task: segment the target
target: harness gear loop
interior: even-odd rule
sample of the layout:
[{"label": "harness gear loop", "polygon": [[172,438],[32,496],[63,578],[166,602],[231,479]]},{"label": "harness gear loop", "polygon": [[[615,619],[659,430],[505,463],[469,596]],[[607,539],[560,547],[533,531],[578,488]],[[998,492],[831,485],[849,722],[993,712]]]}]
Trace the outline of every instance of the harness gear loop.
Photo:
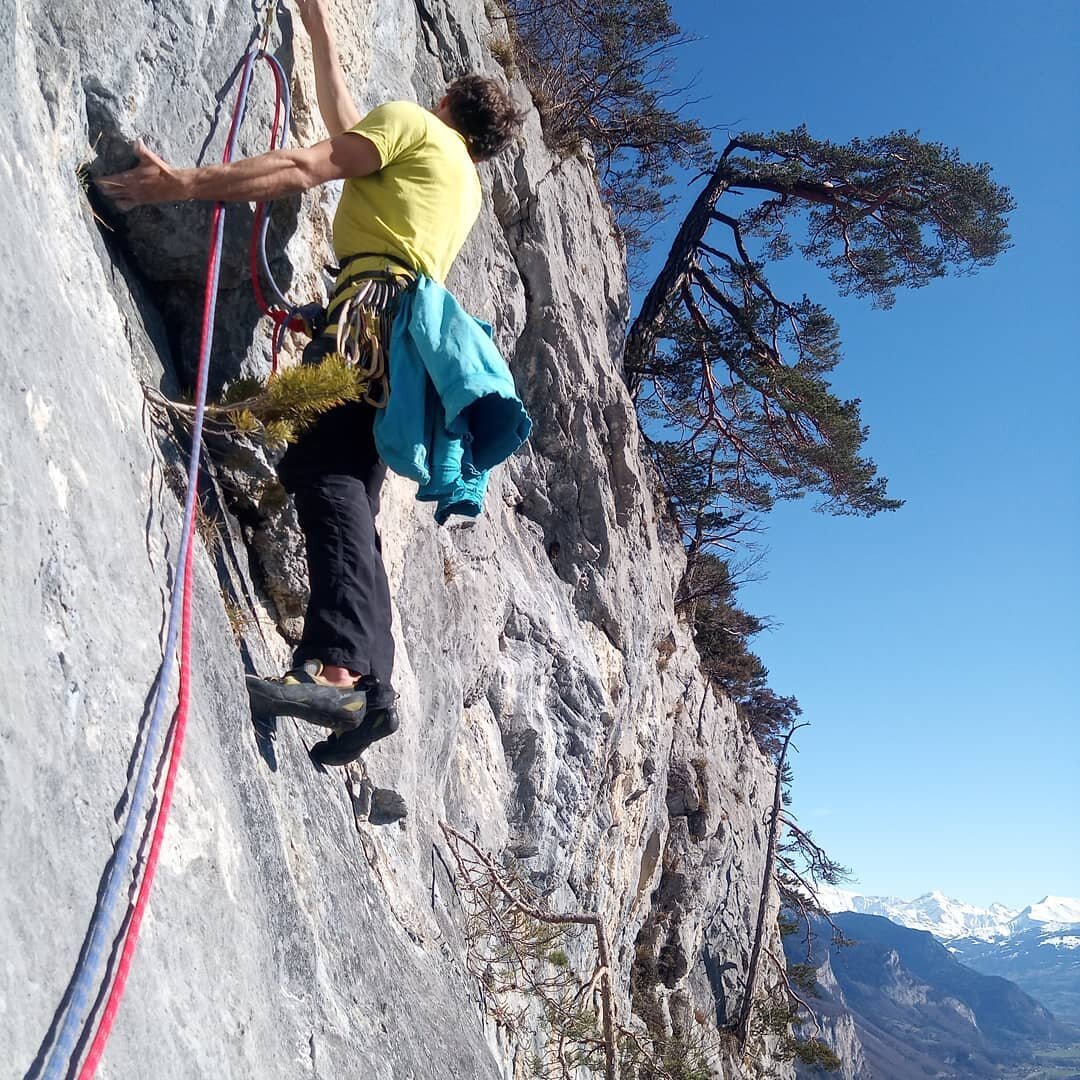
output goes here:
[{"label": "harness gear loop", "polygon": [[409,283],[405,276],[390,270],[368,270],[351,276],[337,289],[328,306],[328,313],[337,353],[348,363],[356,368],[366,387],[362,400],[376,408],[385,408],[389,397],[387,356],[393,317],[398,299]]}]

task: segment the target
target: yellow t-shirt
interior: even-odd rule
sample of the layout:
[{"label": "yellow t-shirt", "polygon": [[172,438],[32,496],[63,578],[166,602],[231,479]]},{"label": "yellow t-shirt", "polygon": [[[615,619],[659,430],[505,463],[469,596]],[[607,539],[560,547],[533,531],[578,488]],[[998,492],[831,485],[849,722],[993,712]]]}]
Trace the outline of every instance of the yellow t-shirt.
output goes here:
[{"label": "yellow t-shirt", "polygon": [[[397,101],[378,106],[350,130],[370,139],[378,151],[383,166],[375,173],[346,181],[333,224],[333,244],[339,261],[358,253],[385,253],[394,255],[438,282],[443,282],[481,209],[481,189],[475,165],[470,158],[464,138],[432,113],[411,102]],[[392,262],[377,259],[356,261],[345,271],[353,273],[368,266],[396,268]]]}]

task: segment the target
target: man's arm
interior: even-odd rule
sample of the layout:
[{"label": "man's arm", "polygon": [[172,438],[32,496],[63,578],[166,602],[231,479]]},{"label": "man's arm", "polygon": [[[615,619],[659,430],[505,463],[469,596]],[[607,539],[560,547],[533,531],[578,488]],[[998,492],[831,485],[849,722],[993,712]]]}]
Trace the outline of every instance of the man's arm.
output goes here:
[{"label": "man's arm", "polygon": [[314,71],[319,109],[329,134],[334,137],[351,128],[362,119],[345,82],[338,54],[337,46],[323,0],[296,0],[297,7],[312,44]]},{"label": "man's arm", "polygon": [[220,201],[267,201],[307,190],[328,181],[368,175],[381,169],[379,153],[368,139],[355,133],[339,135],[308,148],[278,150],[228,164],[194,168],[173,168],[138,141],[134,149],[141,163],[133,169],[96,180],[99,189],[123,210],[142,204],[195,200]]}]

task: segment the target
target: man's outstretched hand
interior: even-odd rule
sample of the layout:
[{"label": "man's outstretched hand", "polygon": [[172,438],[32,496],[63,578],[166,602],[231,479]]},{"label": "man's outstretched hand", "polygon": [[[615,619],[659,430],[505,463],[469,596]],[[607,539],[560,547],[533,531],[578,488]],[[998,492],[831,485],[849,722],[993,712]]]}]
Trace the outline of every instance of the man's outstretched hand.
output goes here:
[{"label": "man's outstretched hand", "polygon": [[343,73],[326,0],[293,0],[311,41],[317,99],[321,116],[331,137],[336,136],[354,127],[361,119]]},{"label": "man's outstretched hand", "polygon": [[124,172],[98,178],[95,182],[99,190],[122,210],[129,210],[138,205],[185,200],[189,197],[184,176],[185,170],[175,169],[147,148],[140,138],[135,144],[134,151],[140,162],[137,166]]},{"label": "man's outstretched hand", "polygon": [[327,11],[323,0],[295,0],[295,4],[304,25],[310,34],[314,28],[323,26],[327,18]]}]

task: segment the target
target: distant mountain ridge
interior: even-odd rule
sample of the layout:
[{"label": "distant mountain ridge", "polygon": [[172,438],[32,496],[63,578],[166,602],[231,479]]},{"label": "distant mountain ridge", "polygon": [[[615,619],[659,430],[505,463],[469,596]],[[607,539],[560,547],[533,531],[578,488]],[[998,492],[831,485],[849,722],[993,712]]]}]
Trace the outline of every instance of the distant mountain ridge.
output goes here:
[{"label": "distant mountain ridge", "polygon": [[862,914],[882,916],[901,926],[928,932],[944,944],[965,964],[984,974],[1007,977],[1051,1010],[1058,1019],[1080,1025],[1080,899],[1049,896],[1020,910],[996,903],[987,908],[970,905],[933,891],[909,901],[890,897],[860,895],[851,891],[829,888],[822,890],[822,904],[831,912],[851,911]]},{"label": "distant mountain ridge", "polygon": [[[837,948],[823,919],[813,918],[808,961],[817,969],[819,994],[811,999],[823,1036],[844,1059],[840,1080],[945,1080],[986,1080],[1030,1075],[1041,1052],[1053,1047],[1067,1048],[1076,1042],[1077,1030],[1054,1019],[1047,1009],[1008,980],[979,973],[959,961],[956,956],[930,933],[903,927],[881,916],[843,912],[833,917],[850,944]],[[789,962],[807,962],[807,941],[802,933],[792,935],[784,942]],[[800,1067],[799,1078],[820,1075]],[[1080,1064],[1069,1057],[1068,1066]]]},{"label": "distant mountain ridge", "polygon": [[[828,887],[820,891],[823,907],[832,912],[846,911],[883,916],[900,925],[929,932],[940,939],[947,940],[957,937],[972,937],[987,941],[1009,935],[1011,922],[1021,916],[1021,910],[997,904],[984,908],[957,901],[937,891],[931,891],[910,901],[886,896],[868,896],[845,890]],[[1080,901],[1074,901],[1077,907],[1077,921],[1080,921]]]}]

